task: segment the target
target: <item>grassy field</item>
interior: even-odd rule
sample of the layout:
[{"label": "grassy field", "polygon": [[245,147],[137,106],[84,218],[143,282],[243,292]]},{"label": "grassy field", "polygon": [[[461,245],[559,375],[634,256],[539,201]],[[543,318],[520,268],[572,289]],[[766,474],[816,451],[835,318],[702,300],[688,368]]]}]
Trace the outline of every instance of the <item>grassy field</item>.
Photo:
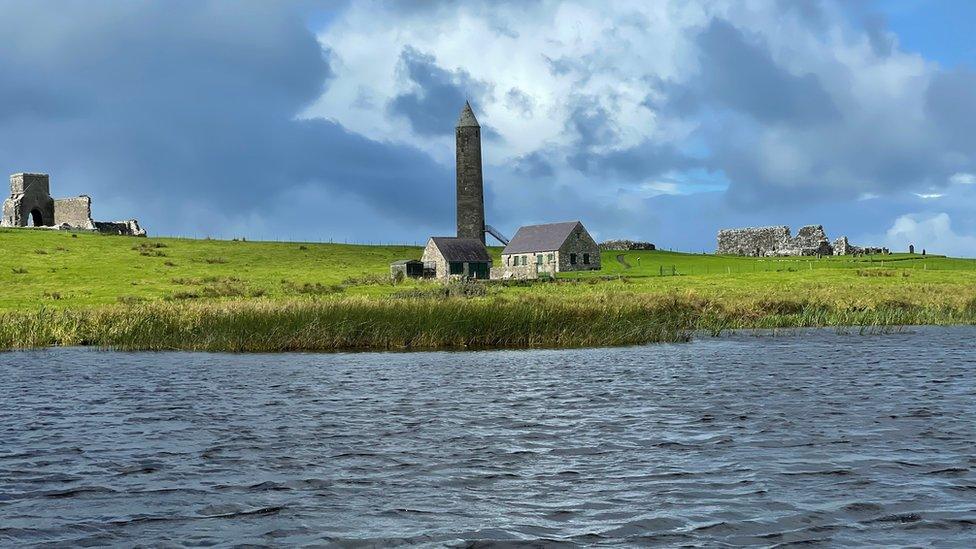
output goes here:
[{"label": "grassy field", "polygon": [[682,340],[690,331],[756,327],[976,323],[976,260],[915,255],[813,258],[745,258],[657,251],[603,253],[602,271],[565,274],[554,282],[479,284],[445,287],[429,281],[409,281],[395,286],[389,281],[388,266],[392,260],[421,256],[420,247],[136,238],[53,231],[0,229],[0,348],[61,344],[79,344],[146,349],[267,350],[600,345]]}]

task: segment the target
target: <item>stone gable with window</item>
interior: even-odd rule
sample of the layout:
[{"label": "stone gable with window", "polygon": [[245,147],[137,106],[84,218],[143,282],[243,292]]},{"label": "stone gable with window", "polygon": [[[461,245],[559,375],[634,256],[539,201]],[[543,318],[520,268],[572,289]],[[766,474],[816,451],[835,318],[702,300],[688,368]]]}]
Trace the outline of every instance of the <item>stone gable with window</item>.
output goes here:
[{"label": "stone gable with window", "polygon": [[502,252],[500,272],[496,277],[507,278],[536,278],[539,274],[585,270],[601,270],[601,261],[599,247],[580,221],[521,227]]}]

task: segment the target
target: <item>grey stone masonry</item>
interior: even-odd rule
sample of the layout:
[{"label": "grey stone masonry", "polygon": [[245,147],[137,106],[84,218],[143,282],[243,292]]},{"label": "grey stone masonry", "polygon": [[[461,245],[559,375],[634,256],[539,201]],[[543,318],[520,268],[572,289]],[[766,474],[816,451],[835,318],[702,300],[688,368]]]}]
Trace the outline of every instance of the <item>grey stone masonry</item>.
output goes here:
[{"label": "grey stone masonry", "polygon": [[4,201],[0,226],[7,227],[26,227],[30,226],[60,229],[89,230],[112,234],[135,236],[146,236],[146,231],[140,227],[138,221],[133,219],[113,222],[95,222],[91,216],[91,198],[85,195],[76,197],[55,199],[50,196],[50,184],[48,174],[36,173],[18,173],[10,176],[11,196]]},{"label": "grey stone masonry", "polygon": [[600,270],[602,266],[599,246],[584,227],[580,224],[560,247],[557,253],[557,272],[588,270]]},{"label": "grey stone masonry", "polygon": [[480,127],[469,104],[466,102],[459,118],[456,130],[456,170],[457,236],[465,238],[475,238],[485,243],[485,224]]},{"label": "grey stone masonry", "polygon": [[834,241],[833,246],[833,255],[848,255],[852,253],[852,247],[849,242],[847,236],[841,236]]},{"label": "grey stone masonry", "polygon": [[533,280],[542,277],[554,277],[556,267],[555,262],[540,265],[535,262],[528,262],[524,265],[504,265],[504,261],[502,267],[493,267],[491,270],[491,278],[505,280]]},{"label": "grey stone masonry", "polygon": [[754,227],[738,229],[724,229],[718,232],[718,242],[716,253],[722,255],[763,256],[776,254],[789,246],[791,239],[790,228],[786,226],[770,226],[768,227]]},{"label": "grey stone masonry", "polygon": [[846,236],[842,236],[835,240],[833,244],[833,251],[834,255],[872,255],[881,254],[886,255],[890,253],[887,247],[861,247],[850,244]]},{"label": "grey stone masonry", "polygon": [[623,239],[624,240],[608,240],[600,243],[599,246],[601,250],[610,251],[636,251],[641,250],[648,251],[652,251],[656,249],[655,244],[644,241],[635,241]]},{"label": "grey stone masonry", "polygon": [[821,225],[809,225],[800,228],[796,237],[792,237],[790,228],[786,226],[759,227],[739,229],[723,230],[718,233],[718,244],[716,253],[722,255],[769,256],[799,256],[830,255],[834,252]]},{"label": "grey stone masonry", "polygon": [[887,253],[887,248],[860,247],[850,244],[846,236],[839,237],[831,244],[821,225],[808,225],[800,228],[796,236],[791,236],[790,228],[786,226],[756,227],[737,229],[724,229],[718,232],[716,255],[737,255],[767,257],[772,256],[809,256],[875,254]]},{"label": "grey stone masonry", "polygon": [[[421,260],[424,264],[424,270],[433,270],[435,278],[444,281],[474,278],[487,279],[490,275],[492,261],[486,248],[480,241],[468,238],[450,237],[430,237],[426,245]],[[458,272],[452,273],[451,269],[452,263],[460,268]]]},{"label": "grey stone masonry", "polygon": [[147,234],[145,230],[141,228],[137,220],[132,219],[119,221],[107,222],[94,221],[96,230],[101,233],[125,236],[146,236]]},{"label": "grey stone masonry", "polygon": [[794,248],[798,253],[792,255],[814,256],[813,255],[832,255],[832,247],[822,226],[820,225],[808,225],[800,228],[797,235],[792,242]]},{"label": "grey stone masonry", "polygon": [[17,173],[10,176],[11,195],[3,202],[3,215],[0,226],[9,227],[45,226],[53,226],[55,222],[54,201],[49,194],[49,175],[39,173]]},{"label": "grey stone masonry", "polygon": [[584,270],[601,270],[600,248],[580,221],[523,226],[502,252],[502,270],[511,270],[510,274],[500,274],[501,278],[516,278],[525,276],[526,268],[533,264],[538,272],[560,272]]},{"label": "grey stone masonry", "polygon": [[74,228],[92,230],[96,228],[95,224],[91,216],[91,199],[87,196],[83,195],[78,197],[55,199],[54,220],[54,224],[58,226],[68,226]]}]

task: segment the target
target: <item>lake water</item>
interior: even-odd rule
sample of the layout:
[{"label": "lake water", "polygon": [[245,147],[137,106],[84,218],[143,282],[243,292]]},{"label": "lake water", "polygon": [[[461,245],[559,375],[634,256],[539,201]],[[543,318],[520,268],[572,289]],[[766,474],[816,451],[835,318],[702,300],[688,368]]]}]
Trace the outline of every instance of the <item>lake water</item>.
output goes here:
[{"label": "lake water", "polygon": [[616,545],[774,545],[796,542],[885,545],[928,544],[972,546],[976,533],[976,328],[917,328],[882,336],[813,331],[786,337],[743,335],[701,339],[685,344],[606,349],[452,353],[252,355],[100,352],[82,349],[58,349],[0,354],[0,545],[44,544],[214,544],[469,545],[475,540]]}]

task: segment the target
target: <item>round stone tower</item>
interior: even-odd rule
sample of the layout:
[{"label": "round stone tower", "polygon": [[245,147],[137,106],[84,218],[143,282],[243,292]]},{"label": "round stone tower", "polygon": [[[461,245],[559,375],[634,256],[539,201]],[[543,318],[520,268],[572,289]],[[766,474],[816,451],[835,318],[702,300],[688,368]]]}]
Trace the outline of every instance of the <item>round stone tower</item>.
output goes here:
[{"label": "round stone tower", "polygon": [[458,121],[456,129],[456,163],[457,237],[478,238],[483,244],[485,241],[485,224],[482,167],[480,126],[468,102],[466,102]]}]

